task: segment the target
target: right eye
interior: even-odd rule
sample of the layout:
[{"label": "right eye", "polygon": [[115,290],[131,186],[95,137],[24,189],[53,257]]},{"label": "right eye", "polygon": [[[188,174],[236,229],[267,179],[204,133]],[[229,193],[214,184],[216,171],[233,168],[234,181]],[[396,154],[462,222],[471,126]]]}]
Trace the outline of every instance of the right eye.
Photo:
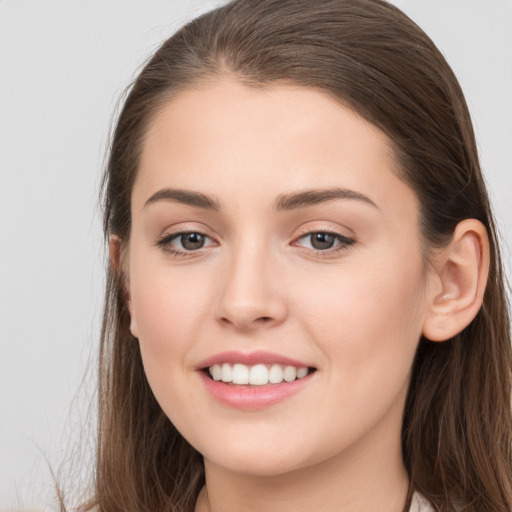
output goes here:
[{"label": "right eye", "polygon": [[209,237],[203,233],[192,231],[188,231],[186,232],[181,232],[169,234],[158,240],[157,245],[161,247],[168,252],[179,255],[188,255],[205,247],[215,245],[215,242]]}]

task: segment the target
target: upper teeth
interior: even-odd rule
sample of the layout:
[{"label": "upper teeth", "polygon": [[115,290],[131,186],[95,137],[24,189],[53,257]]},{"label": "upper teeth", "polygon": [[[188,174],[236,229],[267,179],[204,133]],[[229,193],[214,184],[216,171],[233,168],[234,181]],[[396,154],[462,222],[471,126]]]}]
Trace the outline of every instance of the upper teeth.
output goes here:
[{"label": "upper teeth", "polygon": [[305,377],[308,373],[308,367],[299,367],[276,364],[271,365],[259,364],[252,366],[248,366],[239,363],[233,364],[225,363],[223,364],[215,364],[209,368],[209,372],[214,380],[241,385],[256,385],[277,384],[283,381],[290,382]]}]

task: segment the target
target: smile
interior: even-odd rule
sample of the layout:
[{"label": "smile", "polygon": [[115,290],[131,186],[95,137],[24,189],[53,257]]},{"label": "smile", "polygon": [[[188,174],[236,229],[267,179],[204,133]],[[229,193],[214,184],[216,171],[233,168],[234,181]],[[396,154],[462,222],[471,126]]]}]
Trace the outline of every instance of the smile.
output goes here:
[{"label": "smile", "polygon": [[261,410],[286,400],[306,388],[310,388],[317,379],[318,369],[314,367],[308,362],[293,359],[284,355],[263,351],[253,351],[248,353],[239,351],[228,351],[214,355],[204,360],[196,366],[197,374],[209,394],[218,402],[231,408],[249,411]]},{"label": "smile", "polygon": [[208,368],[208,372],[214,381],[221,381],[225,383],[236,385],[241,385],[262,386],[270,384],[279,384],[283,382],[291,382],[306,377],[311,370],[306,367],[298,367],[290,365],[274,364],[258,364],[250,366],[241,363],[231,364],[226,362],[222,364],[214,364]]}]

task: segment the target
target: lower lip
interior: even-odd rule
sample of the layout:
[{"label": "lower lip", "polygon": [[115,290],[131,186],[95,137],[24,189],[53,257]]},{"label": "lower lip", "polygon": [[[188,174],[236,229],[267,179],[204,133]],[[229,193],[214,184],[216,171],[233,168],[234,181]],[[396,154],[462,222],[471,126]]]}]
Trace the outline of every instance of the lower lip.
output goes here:
[{"label": "lower lip", "polygon": [[272,384],[260,386],[247,386],[229,385],[220,381],[215,381],[207,376],[202,370],[199,373],[201,379],[209,393],[219,402],[230,407],[247,410],[258,410],[278,403],[296,394],[311,382],[314,372],[303,378],[290,382],[283,382],[279,384]]}]

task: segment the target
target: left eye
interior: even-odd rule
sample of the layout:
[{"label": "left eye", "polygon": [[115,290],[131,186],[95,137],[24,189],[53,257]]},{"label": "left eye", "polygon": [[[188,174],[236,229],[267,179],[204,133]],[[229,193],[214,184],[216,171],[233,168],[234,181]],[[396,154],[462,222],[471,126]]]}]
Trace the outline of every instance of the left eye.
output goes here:
[{"label": "left eye", "polygon": [[342,248],[354,243],[354,241],[341,235],[328,232],[312,232],[302,236],[298,240],[301,246],[318,251],[327,251],[336,248]]}]

